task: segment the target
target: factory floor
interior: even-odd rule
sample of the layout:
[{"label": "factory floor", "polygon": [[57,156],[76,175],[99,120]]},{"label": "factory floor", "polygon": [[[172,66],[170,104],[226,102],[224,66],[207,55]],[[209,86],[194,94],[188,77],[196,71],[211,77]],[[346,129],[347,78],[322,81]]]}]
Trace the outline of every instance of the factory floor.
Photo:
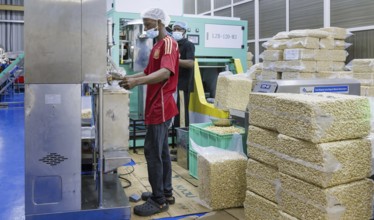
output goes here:
[{"label": "factory floor", "polygon": [[[13,102],[7,106],[0,105],[0,200],[0,219],[9,220],[18,220],[25,219],[24,210],[24,204],[25,200],[24,195],[24,122],[23,94],[16,94],[5,101]],[[209,219],[220,220],[218,219],[231,220],[244,219],[244,213],[243,208],[230,209],[216,212],[212,212],[201,204],[198,195],[197,180],[188,175],[188,171],[179,166],[176,162],[173,162],[173,179],[174,195],[176,198],[176,204],[170,206],[169,211],[149,217],[140,217],[132,214],[132,219],[136,220],[149,219],[196,219],[196,216],[184,217],[175,217],[193,214],[211,212],[205,216],[204,219]],[[137,153],[130,151],[131,156],[136,165],[122,167],[118,169],[119,175],[127,180],[122,180],[122,185],[127,196],[134,194],[140,194],[145,191],[150,191],[150,187],[148,180],[145,160],[142,149],[138,149]],[[138,202],[130,202],[132,209],[135,205],[142,204],[142,200]],[[128,185],[131,181],[131,186]]]},{"label": "factory floor", "polygon": [[[169,211],[149,217],[141,217],[132,215],[132,219],[136,220],[155,219],[196,219],[196,215],[193,215],[187,218],[183,215],[212,212],[206,215],[201,219],[229,220],[245,219],[243,208],[239,208],[224,210],[217,212],[213,212],[204,206],[199,199],[198,192],[198,180],[190,176],[187,170],[179,166],[176,162],[172,162],[172,181],[174,190],[173,192],[177,202],[173,205],[169,205]],[[142,192],[151,191],[151,188],[148,180],[146,164],[142,149],[139,149],[137,153],[130,152],[131,156],[136,164],[133,168],[128,166],[119,168],[118,172],[121,177],[125,177],[126,179],[131,181],[131,187],[125,188],[125,192],[129,197],[133,194],[141,195]],[[136,205],[144,203],[140,201],[136,203],[130,202],[132,208]],[[129,185],[128,181],[123,180],[121,184],[125,187]]]},{"label": "factory floor", "polygon": [[[1,198],[0,207],[0,219],[9,220],[17,220],[24,219],[24,142],[24,110],[23,105],[13,104],[9,104],[9,107],[0,106],[0,200]],[[23,102],[23,94],[15,95],[11,97],[7,97],[6,102]]]}]

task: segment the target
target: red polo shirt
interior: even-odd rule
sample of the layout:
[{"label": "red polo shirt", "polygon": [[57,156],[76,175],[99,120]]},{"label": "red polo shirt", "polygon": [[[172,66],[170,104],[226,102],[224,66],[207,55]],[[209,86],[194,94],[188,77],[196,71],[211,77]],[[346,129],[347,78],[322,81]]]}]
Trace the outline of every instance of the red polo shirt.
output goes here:
[{"label": "red polo shirt", "polygon": [[165,68],[171,71],[171,75],[167,81],[154,84],[148,84],[147,88],[145,114],[145,124],[160,124],[170,119],[179,113],[174,99],[173,94],[176,90],[178,82],[179,54],[178,45],[176,41],[169,36],[168,36],[157,42],[154,46],[151,51],[148,64],[144,71],[144,73],[148,75],[162,68]]}]

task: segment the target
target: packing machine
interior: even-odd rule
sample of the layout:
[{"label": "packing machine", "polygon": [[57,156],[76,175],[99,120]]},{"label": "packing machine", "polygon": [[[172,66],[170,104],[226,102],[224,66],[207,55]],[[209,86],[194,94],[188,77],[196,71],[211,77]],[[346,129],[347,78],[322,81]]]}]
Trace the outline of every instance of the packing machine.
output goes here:
[{"label": "packing machine", "polygon": [[[35,0],[25,2],[25,158],[25,219],[130,219],[131,210],[128,199],[115,172],[118,167],[129,162],[131,159],[128,154],[128,132],[129,97],[128,92],[119,88],[105,87],[107,70],[106,1],[98,0],[57,0],[51,1]],[[82,172],[82,139],[93,138],[95,143],[87,147],[92,154],[92,171],[85,175]],[[81,96],[83,84],[89,84],[93,93],[90,105],[82,107],[82,100],[88,99]],[[92,123],[88,123],[91,127],[82,128],[82,108],[88,108]],[[91,131],[87,136],[86,130]]]}]

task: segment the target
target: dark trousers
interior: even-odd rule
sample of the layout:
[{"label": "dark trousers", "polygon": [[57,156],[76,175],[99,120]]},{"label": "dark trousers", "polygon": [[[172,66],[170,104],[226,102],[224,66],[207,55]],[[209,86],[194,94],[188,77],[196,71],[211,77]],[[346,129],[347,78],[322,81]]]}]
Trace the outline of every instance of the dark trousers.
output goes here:
[{"label": "dark trousers", "polygon": [[144,151],[145,157],[147,162],[148,176],[149,181],[152,188],[152,199],[160,204],[164,204],[166,202],[165,197],[169,197],[172,196],[172,184],[171,180],[172,172],[171,163],[168,144],[168,130],[171,123],[171,119],[161,124],[153,125],[148,125],[146,134],[145,138]]},{"label": "dark trousers", "polygon": [[[184,101],[185,119],[185,127],[188,127],[189,125],[189,107],[190,91],[183,91],[184,97]],[[180,112],[176,117],[175,115],[174,127],[180,127]],[[177,96],[177,103],[178,111],[180,111],[180,102],[179,91],[177,91],[178,95]]]}]

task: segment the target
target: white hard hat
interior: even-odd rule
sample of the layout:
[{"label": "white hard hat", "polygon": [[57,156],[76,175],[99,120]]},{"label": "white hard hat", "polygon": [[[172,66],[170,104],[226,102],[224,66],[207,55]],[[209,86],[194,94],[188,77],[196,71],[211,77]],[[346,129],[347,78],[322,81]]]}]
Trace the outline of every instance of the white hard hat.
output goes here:
[{"label": "white hard hat", "polygon": [[158,8],[150,8],[152,9],[148,9],[142,13],[141,14],[141,18],[147,18],[155,20],[161,20],[162,23],[166,26],[168,26],[170,22],[171,19],[170,18],[162,9]]}]

